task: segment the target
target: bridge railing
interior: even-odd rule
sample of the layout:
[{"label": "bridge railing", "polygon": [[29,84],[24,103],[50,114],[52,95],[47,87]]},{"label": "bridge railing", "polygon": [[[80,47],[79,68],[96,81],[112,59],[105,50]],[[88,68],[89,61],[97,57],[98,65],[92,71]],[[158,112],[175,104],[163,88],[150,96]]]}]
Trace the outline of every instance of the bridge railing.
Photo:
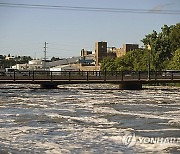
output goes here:
[{"label": "bridge railing", "polygon": [[54,81],[60,80],[69,81],[76,80],[80,80],[91,81],[89,80],[110,81],[112,80],[117,81],[124,81],[129,80],[133,81],[150,80],[180,80],[180,71],[152,71],[148,73],[147,71],[123,71],[125,72],[119,71],[14,71],[16,72],[11,72],[7,73],[3,72],[0,72],[0,79],[1,81],[6,80],[10,80],[16,81],[20,80],[31,81],[43,80]]}]

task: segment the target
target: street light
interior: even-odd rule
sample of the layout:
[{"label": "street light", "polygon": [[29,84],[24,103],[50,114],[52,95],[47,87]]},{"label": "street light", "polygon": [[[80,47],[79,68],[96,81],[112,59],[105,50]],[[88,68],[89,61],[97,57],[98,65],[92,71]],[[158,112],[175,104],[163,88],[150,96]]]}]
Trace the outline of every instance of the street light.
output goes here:
[{"label": "street light", "polygon": [[151,58],[150,60],[151,52],[151,46],[149,45],[147,46],[148,54],[148,80],[150,80],[150,71],[151,67],[150,69],[150,64]]}]

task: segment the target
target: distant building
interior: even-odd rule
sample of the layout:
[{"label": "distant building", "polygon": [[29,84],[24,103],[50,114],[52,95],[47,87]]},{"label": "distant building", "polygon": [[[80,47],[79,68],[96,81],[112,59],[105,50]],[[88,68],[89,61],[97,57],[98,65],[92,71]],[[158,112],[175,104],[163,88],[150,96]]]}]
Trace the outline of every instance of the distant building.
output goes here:
[{"label": "distant building", "polygon": [[79,64],[75,66],[78,67],[80,70],[85,71],[92,70],[90,71],[100,70],[100,64],[102,60],[106,57],[116,58],[117,57],[121,57],[125,55],[128,52],[132,50],[140,48],[138,44],[123,44],[123,47],[121,48],[111,47],[107,47],[107,42],[100,41],[102,42],[96,42],[95,45],[95,50],[94,55],[92,51],[90,51],[83,49],[81,51],[81,58],[79,60]]},{"label": "distant building", "polygon": [[43,61],[41,60],[32,60],[27,63],[30,65],[42,65],[43,63]]},{"label": "distant building", "polygon": [[122,48],[118,48],[112,47],[111,52],[116,54],[116,57],[120,57],[124,56],[127,52],[137,49],[139,49],[139,45],[137,44],[123,44],[123,47]]},{"label": "distant building", "polygon": [[12,67],[12,68],[17,69],[21,71],[25,70],[23,71],[29,70],[33,71],[34,70],[42,70],[44,65],[44,62],[41,60],[32,60],[27,63],[25,64],[17,64],[13,66]]},{"label": "distant building", "polygon": [[60,60],[50,62],[39,60],[32,60],[30,61],[26,64],[17,64],[14,66],[12,68],[20,70],[44,70],[44,69],[52,71],[98,71],[100,70],[100,64],[102,60],[106,57],[116,58],[117,57],[121,57],[125,55],[128,52],[132,50],[140,48],[138,44],[123,44],[123,46],[122,48],[110,47],[107,46],[107,42],[100,41],[102,42],[96,42],[95,45],[95,51],[87,51],[89,50],[82,49],[79,57],[75,57],[59,59]]},{"label": "distant building", "polygon": [[85,56],[93,54],[92,53],[92,51],[88,51],[84,49],[82,49],[81,52],[81,57],[85,57]]},{"label": "distant building", "polygon": [[50,68],[50,71],[79,71],[79,69],[78,68],[71,65],[62,65],[58,66]]},{"label": "distant building", "polygon": [[42,70],[46,69],[44,70],[49,70],[49,69],[57,66],[60,67],[65,65],[65,66],[78,63],[80,58],[81,57],[73,57],[69,58],[64,58],[56,61],[50,62],[46,62],[42,60],[32,60],[27,63],[23,64],[17,64],[13,66],[12,67],[12,68],[20,70]]},{"label": "distant building", "polygon": [[87,65],[79,63],[80,64],[73,64],[73,66],[77,68],[81,71],[100,71],[100,66],[96,66],[95,64],[93,65]]},{"label": "distant building", "polygon": [[82,49],[81,52],[81,59],[86,60],[93,60],[91,59],[95,60],[95,55],[91,52],[93,51],[88,51],[84,49]]},{"label": "distant building", "polygon": [[116,48],[114,47],[108,47],[107,50],[107,57],[116,58],[117,57],[116,54]]},{"label": "distant building", "polygon": [[100,42],[96,42],[95,45],[95,52],[96,66],[98,66],[102,60],[106,57],[107,57],[107,42],[102,42],[104,41]]},{"label": "distant building", "polygon": [[95,55],[91,52],[93,51],[88,51],[84,49],[82,49],[81,52],[81,56],[79,60],[79,63],[82,65],[89,65],[87,66],[91,65],[94,65],[95,63]]}]

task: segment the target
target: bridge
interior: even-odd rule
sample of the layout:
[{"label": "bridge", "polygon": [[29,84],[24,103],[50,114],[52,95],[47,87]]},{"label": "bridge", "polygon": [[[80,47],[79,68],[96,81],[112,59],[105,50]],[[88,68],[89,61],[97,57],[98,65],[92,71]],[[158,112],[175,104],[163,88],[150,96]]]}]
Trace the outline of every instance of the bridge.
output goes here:
[{"label": "bridge", "polygon": [[125,72],[119,71],[111,71],[113,72],[105,71],[53,71],[16,71],[12,72],[4,73],[6,72],[0,72],[0,84],[7,84],[11,83],[16,84],[40,84],[42,88],[57,88],[58,85],[65,84],[82,84],[93,83],[91,84],[99,83],[103,83],[118,84],[120,89],[142,89],[142,85],[145,84],[167,83],[180,83],[180,71],[153,71],[149,72],[145,71],[123,71]]}]

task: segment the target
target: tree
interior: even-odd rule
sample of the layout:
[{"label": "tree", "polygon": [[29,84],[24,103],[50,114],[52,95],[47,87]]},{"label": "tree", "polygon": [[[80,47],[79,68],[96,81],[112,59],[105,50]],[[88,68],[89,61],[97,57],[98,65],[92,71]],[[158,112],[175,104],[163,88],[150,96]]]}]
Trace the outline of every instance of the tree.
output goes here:
[{"label": "tree", "polygon": [[180,48],[177,50],[176,51],[173,58],[172,59],[169,64],[169,69],[176,70],[180,70]]},{"label": "tree", "polygon": [[106,71],[104,70],[109,71],[116,71],[117,69],[115,65],[115,59],[113,58],[107,57],[103,59],[101,63],[101,70]]},{"label": "tree", "polygon": [[59,56],[58,58],[54,57],[53,58],[52,56],[51,61],[55,61],[60,60]]},{"label": "tree", "polygon": [[161,32],[159,33],[158,34],[155,30],[150,34],[146,35],[144,39],[142,39],[143,44],[144,42],[145,49],[140,49],[127,52],[127,54],[122,57],[114,59],[110,58],[107,58],[102,61],[101,68],[102,70],[106,69],[107,70],[113,71],[117,70],[122,71],[147,71],[148,69],[148,61],[150,58],[150,67],[152,72],[152,70],[156,70],[175,69],[180,69],[180,61],[179,63],[180,57],[180,27],[180,23],[178,23],[178,24],[170,26],[165,25],[161,28]]},{"label": "tree", "polygon": [[118,71],[132,71],[133,69],[133,62],[134,58],[132,54],[132,51],[131,51],[122,57],[116,59],[115,63]]},{"label": "tree", "polygon": [[122,57],[116,58],[106,58],[102,61],[101,66],[101,70],[114,71],[142,71],[147,70],[148,67],[147,62],[148,57],[147,54],[148,54],[146,50],[142,49],[138,49],[138,50],[129,51],[127,54]]},{"label": "tree", "polygon": [[19,61],[19,63],[29,63],[27,62],[33,59],[29,56],[22,56]]},{"label": "tree", "polygon": [[166,69],[167,65],[167,64],[172,57],[173,57],[174,53],[180,46],[180,23],[177,24],[172,26],[169,26],[165,25],[160,29],[162,30],[159,34],[155,31],[154,31],[150,34],[146,35],[144,39],[142,41],[146,47],[149,46],[150,46],[151,50],[151,55],[152,65],[155,70],[159,70]]},{"label": "tree", "polygon": [[5,58],[5,56],[4,55],[0,55],[0,60],[6,59]]},{"label": "tree", "polygon": [[179,47],[180,49],[180,23],[175,24],[177,25],[171,26],[172,27],[172,31],[170,33],[171,44],[172,46],[172,51],[176,51]]}]

